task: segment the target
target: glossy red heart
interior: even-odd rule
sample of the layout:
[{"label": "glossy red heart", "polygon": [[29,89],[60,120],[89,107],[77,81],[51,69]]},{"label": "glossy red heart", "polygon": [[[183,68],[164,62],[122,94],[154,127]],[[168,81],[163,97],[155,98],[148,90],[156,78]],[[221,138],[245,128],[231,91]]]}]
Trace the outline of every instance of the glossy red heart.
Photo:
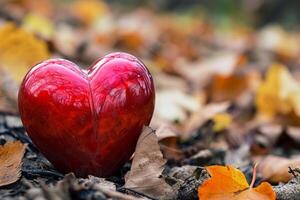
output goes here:
[{"label": "glossy red heart", "polygon": [[31,69],[24,79],[19,92],[19,110],[24,127],[34,143],[50,162],[60,170],[64,172],[74,172],[79,176],[85,176],[89,174],[105,177],[113,174],[128,160],[134,151],[139,136],[144,125],[148,125],[151,119],[154,107],[155,92],[151,75],[143,63],[133,56],[125,53],[112,53],[99,60],[85,72],[71,62],[61,59],[52,59],[39,64]]}]

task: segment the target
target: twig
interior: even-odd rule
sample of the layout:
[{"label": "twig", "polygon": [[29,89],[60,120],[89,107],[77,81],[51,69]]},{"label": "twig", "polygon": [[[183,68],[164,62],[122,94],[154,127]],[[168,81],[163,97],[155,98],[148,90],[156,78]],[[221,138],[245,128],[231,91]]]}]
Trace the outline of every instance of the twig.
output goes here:
[{"label": "twig", "polygon": [[25,173],[27,175],[33,175],[48,176],[54,176],[59,178],[63,178],[64,176],[64,175],[59,173],[59,172],[44,170],[38,169],[34,169],[30,170],[26,169],[22,169],[22,173]]},{"label": "twig", "polygon": [[145,198],[140,198],[125,194],[120,193],[120,192],[107,189],[104,188],[99,186],[95,186],[98,191],[100,191],[105,194],[109,196],[109,197],[113,197],[117,199],[126,200],[141,200]]},{"label": "twig", "polygon": [[123,187],[119,188],[118,187],[117,191],[130,194],[130,193],[137,196],[144,197],[150,200],[158,200],[156,199],[155,199],[145,194],[139,192],[132,189],[127,188]]}]

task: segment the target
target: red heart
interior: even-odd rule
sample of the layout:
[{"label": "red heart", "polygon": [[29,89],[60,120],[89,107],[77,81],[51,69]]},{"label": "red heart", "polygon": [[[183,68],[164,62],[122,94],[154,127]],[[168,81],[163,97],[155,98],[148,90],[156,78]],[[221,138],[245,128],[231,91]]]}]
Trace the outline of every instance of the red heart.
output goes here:
[{"label": "red heart", "polygon": [[99,60],[85,72],[71,62],[61,59],[54,59],[46,61],[32,68],[24,79],[19,92],[19,110],[24,126],[34,143],[53,165],[63,172],[74,172],[79,176],[85,176],[89,174],[100,176],[108,176],[113,174],[128,160],[134,151],[136,143],[144,125],[148,125],[151,119],[154,107],[155,92],[151,75],[143,63],[133,56],[123,53],[112,53]]}]

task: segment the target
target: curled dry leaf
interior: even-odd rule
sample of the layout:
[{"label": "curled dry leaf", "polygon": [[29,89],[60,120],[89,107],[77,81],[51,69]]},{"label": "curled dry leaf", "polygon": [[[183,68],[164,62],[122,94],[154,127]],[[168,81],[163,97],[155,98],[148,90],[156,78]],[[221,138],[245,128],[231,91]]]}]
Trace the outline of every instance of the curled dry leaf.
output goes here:
[{"label": "curled dry leaf", "polygon": [[166,161],[163,157],[160,147],[158,143],[158,139],[154,131],[149,127],[144,127],[143,131],[138,140],[134,156],[132,163],[131,170],[126,174],[125,179],[125,187],[148,195],[157,198],[166,198],[172,196],[172,190],[170,186],[166,183],[164,179],[160,177],[164,168]]},{"label": "curled dry leaf", "polygon": [[300,156],[295,157],[290,159],[282,157],[270,155],[267,156],[261,159],[255,160],[257,161],[261,160],[258,167],[258,172],[262,174],[263,179],[264,179],[273,183],[288,182],[293,176],[289,172],[289,167],[293,168],[300,167]]},{"label": "curled dry leaf", "polygon": [[179,133],[175,128],[170,125],[164,124],[163,124],[156,130],[156,134],[158,138],[161,149],[165,158],[168,159],[180,160],[181,159],[184,157],[182,150],[179,149],[178,145]]},{"label": "curled dry leaf", "polygon": [[10,184],[15,182],[20,178],[21,174],[21,169],[22,159],[24,155],[26,147],[26,145],[18,141],[13,141],[15,142],[10,142],[2,146],[0,146],[0,186],[2,186]]},{"label": "curled dry leaf", "polygon": [[[199,199],[204,200],[251,200],[255,199],[264,200],[276,200],[276,195],[272,188],[270,184],[266,182],[262,183],[254,189],[253,186],[254,181],[249,185],[244,174],[239,170],[231,166],[210,166],[205,168],[211,176],[211,178],[207,180],[199,187],[198,191]],[[254,172],[253,181],[255,178],[255,169]]]},{"label": "curled dry leaf", "polygon": [[178,137],[178,133],[176,129],[170,125],[166,124],[162,124],[156,131],[156,135],[157,135],[159,141],[162,141],[169,138],[176,138]]}]

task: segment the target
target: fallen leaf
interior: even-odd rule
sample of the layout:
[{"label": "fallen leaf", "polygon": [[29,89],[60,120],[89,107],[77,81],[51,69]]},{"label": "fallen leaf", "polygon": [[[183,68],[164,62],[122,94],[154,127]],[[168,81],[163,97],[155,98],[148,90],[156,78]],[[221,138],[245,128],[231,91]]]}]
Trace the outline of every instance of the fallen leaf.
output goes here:
[{"label": "fallen leaf", "polygon": [[[66,174],[64,178],[53,185],[47,185],[42,183],[40,187],[33,187],[26,191],[25,195],[28,199],[39,200],[37,199],[43,200],[41,199],[54,200],[70,200],[75,198],[79,195],[84,199],[107,199],[130,200],[141,200],[143,199],[129,195],[116,191],[114,183],[96,177],[87,179],[80,178],[80,179],[76,178],[73,173],[68,173],[70,174]],[[88,193],[86,195],[86,191],[93,191]]]},{"label": "fallen leaf", "polygon": [[278,183],[283,182],[285,183],[289,181],[293,176],[289,172],[289,167],[293,168],[300,167],[300,156],[295,157],[290,159],[282,157],[270,155],[266,156],[259,159],[255,159],[256,162],[259,162],[258,168],[258,172],[262,175],[263,179],[269,181],[273,183]]},{"label": "fallen leaf", "polygon": [[214,102],[239,100],[237,99],[243,94],[256,91],[261,81],[261,77],[257,70],[255,69],[247,68],[243,68],[239,70],[238,70],[233,73],[228,75],[218,74],[214,75],[212,79],[208,85],[206,90],[207,92],[208,99],[209,99]]},{"label": "fallen leaf", "polygon": [[202,88],[203,87],[210,81],[213,76],[213,75],[220,74],[226,76],[231,75],[239,63],[241,56],[242,55],[230,52],[221,52],[219,53],[218,53],[212,57],[207,58],[204,60],[199,61],[192,63],[179,63],[175,66],[176,71],[188,80],[189,80],[194,83],[196,87]]},{"label": "fallen leaf", "polygon": [[161,126],[156,130],[156,134],[158,138],[158,141],[161,141],[165,139],[172,138],[177,138],[178,136],[177,130],[173,127],[171,125],[165,124],[161,124]]},{"label": "fallen leaf", "polygon": [[266,79],[259,88],[256,95],[256,105],[258,109],[259,115],[264,118],[272,118],[276,116],[276,114],[281,114],[286,115],[294,113],[300,118],[300,107],[298,102],[300,101],[300,85],[291,75],[286,67],[280,64],[273,64],[266,74]]},{"label": "fallen leaf", "polygon": [[215,115],[219,113],[223,113],[229,108],[230,104],[229,102],[221,102],[219,103],[211,103],[206,105],[197,111],[198,112],[193,113],[189,120],[185,123],[184,127],[184,131],[186,134],[186,136],[182,136],[186,138],[187,138],[191,132],[200,127],[208,120],[212,119]]},{"label": "fallen leaf", "polygon": [[0,80],[0,108],[3,112],[4,111],[15,113],[17,112],[17,99],[19,86],[5,70],[1,69],[1,65],[0,67],[0,77],[2,77]]},{"label": "fallen leaf", "polygon": [[0,146],[0,174],[0,186],[11,184],[15,182],[20,178],[21,174],[21,169],[22,159],[24,155],[26,147],[26,145],[18,141],[13,141],[15,142],[9,142],[2,146]]},{"label": "fallen leaf", "polygon": [[53,44],[54,46],[60,53],[69,57],[73,57],[76,55],[77,51],[78,48],[83,41],[82,34],[80,31],[74,31],[71,27],[64,24],[61,24],[56,27],[53,38]]},{"label": "fallen leaf", "polygon": [[278,146],[278,141],[283,134],[284,133],[285,133],[283,128],[281,125],[273,123],[265,123],[267,124],[262,124],[258,125],[257,130],[253,134],[252,133],[253,139],[251,143],[251,152],[255,155],[265,155],[269,153],[273,150],[272,149],[273,147]]},{"label": "fallen leaf", "polygon": [[156,134],[158,138],[161,149],[165,158],[169,160],[171,159],[174,160],[178,160],[183,159],[184,156],[182,150],[180,150],[178,146],[179,134],[178,130],[174,129],[176,128],[170,125],[166,124],[162,124],[156,131]]},{"label": "fallen leaf", "polygon": [[43,16],[49,17],[53,17],[53,16],[55,13],[54,4],[53,6],[53,1],[49,0],[38,0],[40,1],[32,0],[23,0],[21,1],[17,1],[23,9],[27,10],[29,12],[36,13]]},{"label": "fallen leaf", "polygon": [[31,33],[21,28],[19,28],[15,25],[11,23],[8,23],[0,27],[0,41],[1,39],[0,48],[0,56],[1,68],[6,71],[9,72],[13,79],[19,82],[23,79],[29,68],[41,61],[49,57],[49,53],[47,48],[47,44],[43,41],[37,38]]},{"label": "fallen leaf", "polygon": [[77,0],[72,6],[72,10],[74,15],[78,17],[81,21],[88,25],[95,23],[98,18],[105,16],[105,15],[108,11],[108,7],[104,1],[90,0]]},{"label": "fallen leaf", "polygon": [[278,138],[282,132],[283,131],[283,127],[280,125],[272,123],[268,123],[270,124],[263,124],[258,127],[259,132],[267,136],[268,138],[268,139],[272,140],[276,140],[276,138]]},{"label": "fallen leaf", "polygon": [[263,49],[266,50],[272,51],[276,53],[283,58],[288,59],[296,58],[299,56],[300,50],[299,45],[297,45],[299,42],[299,37],[291,32],[286,32],[282,27],[274,25],[269,25],[271,26],[267,26],[263,29],[257,34],[257,41],[258,47]]},{"label": "fallen leaf", "polygon": [[211,176],[211,178],[207,180],[199,187],[198,192],[199,199],[204,200],[251,200],[255,199],[264,200],[276,200],[276,195],[272,188],[270,184],[266,182],[261,183],[260,185],[253,189],[253,185],[255,178],[255,169],[254,172],[253,179],[250,187],[243,173],[239,170],[231,166],[210,166],[205,168]]},{"label": "fallen leaf", "polygon": [[86,186],[95,186],[93,187],[98,186],[100,188],[111,190],[115,191],[116,189],[116,185],[112,182],[108,181],[104,178],[97,177],[90,175],[89,174],[88,179],[84,178],[86,179],[82,178],[80,181],[80,183],[84,184]]},{"label": "fallen leaf", "polygon": [[158,143],[158,139],[154,131],[149,127],[144,127],[143,131],[138,140],[135,152],[132,163],[131,170],[126,174],[125,179],[125,187],[148,195],[157,198],[164,198],[169,197],[172,192],[171,187],[166,183],[164,179],[160,177],[164,168],[166,161],[163,157],[160,147]]},{"label": "fallen leaf", "polygon": [[50,39],[53,35],[54,31],[54,26],[52,22],[48,19],[39,15],[33,13],[29,13],[23,20],[22,27],[26,28],[25,29],[35,33],[39,35],[46,39]]},{"label": "fallen leaf", "polygon": [[156,87],[160,89],[178,89],[181,91],[188,91],[188,85],[184,79],[174,76],[169,75],[165,73],[161,72],[160,73],[156,72],[153,77],[154,79],[155,84],[156,82]]},{"label": "fallen leaf", "polygon": [[233,117],[228,113],[216,113],[218,114],[214,115],[212,119],[214,123],[213,130],[213,131],[217,132],[221,131],[225,129],[230,125],[233,120]]},{"label": "fallen leaf", "polygon": [[196,97],[188,94],[177,89],[168,90],[161,90],[157,92],[156,97],[156,102],[155,107],[154,116],[158,118],[172,123],[176,122],[181,123],[187,119],[188,117],[188,113],[192,113],[200,109],[201,103],[202,102],[198,101]]},{"label": "fallen leaf", "polygon": [[237,74],[227,75],[222,75],[218,74],[213,77],[208,89],[209,96],[212,100],[213,101],[222,101],[233,100],[237,97],[243,92],[247,89],[247,77],[244,75]]},{"label": "fallen leaf", "polygon": [[289,126],[286,131],[288,136],[293,140],[294,140],[295,143],[300,144],[300,128],[298,127]]}]

